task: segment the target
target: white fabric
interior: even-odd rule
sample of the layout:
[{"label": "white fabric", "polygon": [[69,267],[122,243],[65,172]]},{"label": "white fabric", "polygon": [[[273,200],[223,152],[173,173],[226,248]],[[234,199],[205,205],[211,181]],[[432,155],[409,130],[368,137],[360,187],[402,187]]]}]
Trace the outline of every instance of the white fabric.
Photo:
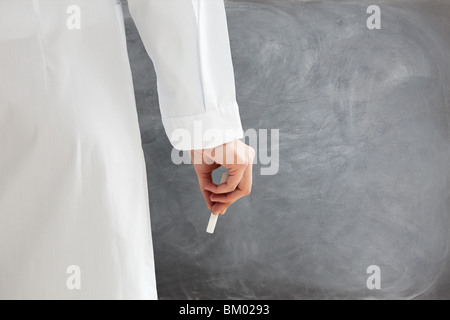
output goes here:
[{"label": "white fabric", "polygon": [[[121,5],[115,0],[0,0],[0,299],[157,299],[145,166],[126,45]],[[201,121],[204,129],[235,130],[234,139],[243,137],[235,95],[233,74],[223,0],[129,0],[130,9],[157,71],[161,110],[165,127],[169,137],[176,128],[184,128],[193,133],[195,121]],[[80,30],[67,28],[68,7],[74,5],[81,9]],[[79,266],[81,289],[74,289],[66,284],[73,274],[66,272],[69,266]],[[186,149],[215,146],[206,141],[198,140],[180,146]]]}]

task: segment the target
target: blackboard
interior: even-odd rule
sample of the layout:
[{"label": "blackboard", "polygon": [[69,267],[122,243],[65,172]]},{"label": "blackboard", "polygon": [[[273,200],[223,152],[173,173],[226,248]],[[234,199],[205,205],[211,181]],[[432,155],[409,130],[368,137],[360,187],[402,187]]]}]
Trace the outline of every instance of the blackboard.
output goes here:
[{"label": "blackboard", "polygon": [[[188,165],[173,165],[170,156],[171,148],[161,125],[156,89],[156,77],[131,18],[126,14],[127,34],[149,181],[152,225],[159,295],[160,299],[331,299],[347,298],[368,299],[450,298],[448,263],[450,196],[450,2],[437,0],[359,1],[234,0],[226,2],[238,97],[244,129],[279,129],[279,142],[273,140],[270,148],[279,148],[279,159],[272,162],[280,167],[276,175],[261,175],[262,163],[255,164],[253,195],[236,204],[219,220],[214,236],[205,232],[209,213],[198,190],[194,170]],[[368,266],[377,265],[381,271],[381,290],[367,288]],[[368,29],[367,21],[371,15],[366,11],[371,4],[380,7],[381,29]]]}]

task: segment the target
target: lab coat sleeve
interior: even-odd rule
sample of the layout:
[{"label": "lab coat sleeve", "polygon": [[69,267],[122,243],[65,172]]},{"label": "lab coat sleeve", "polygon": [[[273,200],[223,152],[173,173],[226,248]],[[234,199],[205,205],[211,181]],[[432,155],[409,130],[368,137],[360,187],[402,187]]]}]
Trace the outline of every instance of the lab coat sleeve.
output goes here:
[{"label": "lab coat sleeve", "polygon": [[243,133],[235,91],[235,84],[224,0],[128,0],[129,8],[147,51],[153,62],[156,71],[159,100],[163,124],[168,137],[175,149],[184,150],[211,148],[243,137]]}]

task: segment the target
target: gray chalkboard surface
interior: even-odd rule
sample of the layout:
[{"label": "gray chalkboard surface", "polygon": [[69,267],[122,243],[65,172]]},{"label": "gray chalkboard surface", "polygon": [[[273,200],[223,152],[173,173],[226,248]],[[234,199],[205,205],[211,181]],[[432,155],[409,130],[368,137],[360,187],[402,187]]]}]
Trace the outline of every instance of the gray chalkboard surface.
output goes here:
[{"label": "gray chalkboard surface", "polygon": [[[146,154],[158,288],[160,299],[227,299],[450,298],[450,275],[448,267],[450,196],[450,1],[429,0],[365,1],[234,0],[226,2],[238,97],[244,129],[279,129],[279,143],[272,141],[279,152],[279,172],[275,175],[261,175],[262,164],[256,164],[253,194],[233,206],[219,222],[214,235],[205,233],[209,213],[198,190],[194,170],[188,165],[175,166],[170,159],[171,147],[163,130],[158,109],[155,74],[131,18],[126,14],[127,33],[144,148]],[[368,5],[377,5],[381,10],[381,29],[367,29]],[[377,265],[381,271],[381,289],[369,290],[367,267]]]}]

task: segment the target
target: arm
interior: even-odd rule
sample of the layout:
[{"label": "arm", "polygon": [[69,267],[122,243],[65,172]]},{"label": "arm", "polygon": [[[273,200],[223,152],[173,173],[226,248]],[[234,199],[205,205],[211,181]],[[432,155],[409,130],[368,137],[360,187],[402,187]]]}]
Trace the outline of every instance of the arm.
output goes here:
[{"label": "arm", "polygon": [[[191,150],[191,154],[201,190],[208,208],[216,214],[224,214],[228,207],[238,199],[250,193],[252,182],[252,167],[255,151],[237,139],[243,138],[243,133],[235,91],[235,85],[224,0],[128,0],[130,11],[149,55],[152,59],[157,74],[159,101],[163,123],[168,137],[174,147],[181,150]],[[227,167],[229,174],[228,183],[218,186],[212,183],[211,172],[221,166]],[[208,140],[202,136],[207,131],[220,133],[213,139]],[[187,133],[189,137],[178,140],[180,130]]]},{"label": "arm", "polygon": [[[129,0],[129,8],[147,51],[154,64],[157,75],[159,100],[163,123],[168,137],[174,147],[181,150],[212,148],[227,142],[242,138],[243,134],[238,105],[236,101],[234,75],[229,40],[225,8],[223,0]],[[194,137],[195,127],[201,128],[203,132],[213,130],[224,133],[214,141],[209,141],[197,135],[194,139],[179,139],[176,130],[183,129]]]}]

